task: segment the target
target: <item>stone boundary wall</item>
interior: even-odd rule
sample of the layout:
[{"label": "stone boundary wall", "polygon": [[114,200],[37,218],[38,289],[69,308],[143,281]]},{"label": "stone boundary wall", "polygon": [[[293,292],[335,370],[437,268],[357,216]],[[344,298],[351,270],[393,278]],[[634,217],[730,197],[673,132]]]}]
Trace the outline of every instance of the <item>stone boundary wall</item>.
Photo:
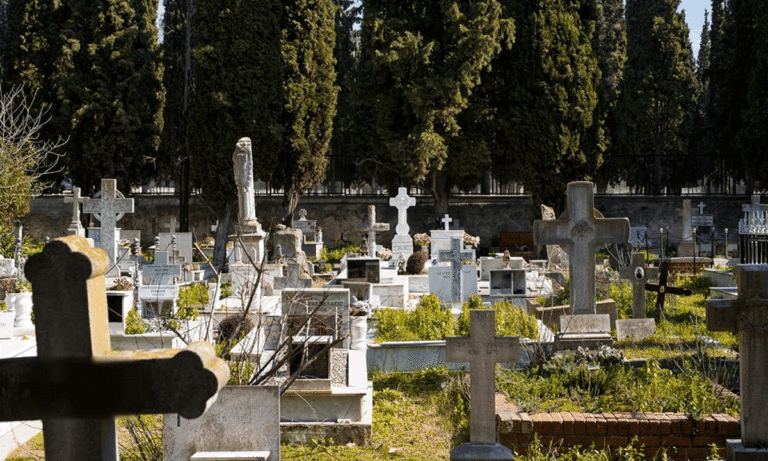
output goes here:
[{"label": "stone boundary wall", "polygon": [[726,439],[740,439],[740,420],[730,415],[718,414],[708,416],[699,421],[694,421],[682,413],[654,413],[632,412],[589,414],[574,412],[544,413],[529,414],[521,411],[501,394],[496,393],[496,419],[499,442],[519,454],[525,454],[536,434],[545,450],[551,444],[556,447],[589,446],[594,445],[598,449],[605,447],[613,449],[628,446],[631,442],[639,449],[642,444],[647,457],[651,458],[665,451],[671,460],[706,460],[710,445],[715,444],[720,448],[719,453],[724,459]]}]

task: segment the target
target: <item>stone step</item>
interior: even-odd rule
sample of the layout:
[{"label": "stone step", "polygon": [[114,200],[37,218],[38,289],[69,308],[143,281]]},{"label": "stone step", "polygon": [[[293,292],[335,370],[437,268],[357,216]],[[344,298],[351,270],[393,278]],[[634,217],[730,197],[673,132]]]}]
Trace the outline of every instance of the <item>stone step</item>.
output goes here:
[{"label": "stone step", "polygon": [[190,461],[241,461],[245,460],[252,461],[267,461],[270,455],[270,451],[229,451],[215,452],[208,451],[204,452],[197,452],[190,457]]}]

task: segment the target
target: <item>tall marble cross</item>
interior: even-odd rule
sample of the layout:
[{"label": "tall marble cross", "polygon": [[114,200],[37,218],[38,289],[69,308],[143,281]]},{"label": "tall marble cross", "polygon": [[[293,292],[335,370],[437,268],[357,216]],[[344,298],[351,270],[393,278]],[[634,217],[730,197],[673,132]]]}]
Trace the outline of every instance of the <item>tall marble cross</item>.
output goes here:
[{"label": "tall marble cross", "polygon": [[533,227],[533,234],[535,245],[556,244],[564,248],[569,255],[570,277],[570,297],[573,314],[595,314],[595,253],[598,245],[613,243],[628,243],[630,226],[628,218],[604,218],[600,215],[595,216],[593,186],[592,182],[570,182],[567,187],[567,210],[555,221],[535,220]]},{"label": "tall marble cross", "polygon": [[367,238],[368,256],[375,257],[376,253],[376,232],[387,231],[391,228],[388,223],[376,223],[376,210],[374,205],[368,205],[368,221],[357,225],[357,230],[361,232],[367,232]]},{"label": "tall marble cross", "polygon": [[447,214],[445,214],[443,218],[441,220],[444,224],[444,230],[446,230],[446,231],[450,230],[450,223],[454,220]]},{"label": "tall marble cross", "polygon": [[439,250],[439,260],[445,262],[450,262],[451,266],[451,297],[452,302],[457,303],[462,301],[462,290],[463,286],[462,279],[462,272],[463,262],[469,260],[473,260],[474,252],[471,250],[461,250],[462,240],[457,238],[451,238],[451,250]]},{"label": "tall marble cross", "polygon": [[646,317],[645,304],[645,285],[647,281],[658,277],[658,268],[645,266],[644,255],[641,253],[632,253],[630,265],[619,269],[621,278],[630,281],[633,289],[633,318],[637,319]]},{"label": "tall marble cross", "polygon": [[[491,448],[496,442],[495,381],[495,363],[503,363],[516,362],[520,355],[520,337],[495,337],[495,310],[470,310],[470,333],[468,337],[451,337],[446,339],[446,362],[470,362],[470,442],[467,451],[474,451],[483,449],[497,451],[499,447]],[[507,457],[487,458],[490,459],[514,459]],[[460,458],[455,459],[486,459],[482,457],[470,458]],[[491,445],[486,448],[478,445]],[[454,459],[453,452],[450,459]],[[456,448],[461,450],[461,446]]]},{"label": "tall marble cross", "polygon": [[95,218],[101,222],[101,248],[105,250],[109,258],[110,270],[109,275],[114,274],[114,268],[116,268],[117,257],[117,241],[116,234],[117,222],[123,217],[124,213],[134,213],[134,203],[133,199],[126,199],[116,188],[116,179],[101,179],[101,191],[92,199],[83,204],[83,212],[93,214]]},{"label": "tall marble cross", "polygon": [[[738,298],[734,300],[706,300],[706,328],[711,331],[730,331],[739,334],[739,362],[741,389],[741,441],[728,441],[727,451],[752,451],[751,457],[743,459],[768,459],[768,448],[768,406],[768,372],[768,353],[768,275],[768,266],[759,264],[737,266]],[[729,454],[728,459],[742,459]]]},{"label": "tall marble cross", "polygon": [[72,189],[73,197],[64,197],[64,203],[72,203],[72,220],[66,231],[66,235],[77,235],[83,237],[85,236],[85,231],[80,222],[80,204],[89,201],[89,197],[81,197],[81,189],[78,187],[73,187]]},{"label": "tall marble cross", "polygon": [[216,357],[213,346],[205,342],[194,343],[183,349],[169,349],[131,353],[111,352],[104,276],[110,265],[104,250],[90,247],[86,239],[76,236],[66,236],[52,241],[39,253],[31,257],[25,267],[27,277],[32,283],[35,302],[37,357],[0,360],[0,388],[3,398],[0,407],[0,421],[43,420],[45,459],[50,461],[73,460],[115,461],[119,459],[114,415],[177,413],[186,418],[197,418],[214,401],[218,392],[227,382],[229,374],[227,363]]},{"label": "tall marble cross", "polygon": [[396,234],[409,234],[409,226],[407,220],[407,209],[412,206],[416,206],[416,199],[407,195],[407,188],[401,186],[398,190],[398,195],[389,199],[389,205],[397,208],[398,212],[398,222],[396,226]]}]

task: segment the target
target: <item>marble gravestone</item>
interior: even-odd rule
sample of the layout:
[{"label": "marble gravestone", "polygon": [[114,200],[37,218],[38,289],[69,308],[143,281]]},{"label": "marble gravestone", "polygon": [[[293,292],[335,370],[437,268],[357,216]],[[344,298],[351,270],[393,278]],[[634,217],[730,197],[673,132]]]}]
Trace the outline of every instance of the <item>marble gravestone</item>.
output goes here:
[{"label": "marble gravestone", "polygon": [[126,199],[116,188],[116,179],[101,179],[101,190],[91,199],[83,203],[83,212],[93,215],[101,224],[99,246],[107,253],[110,266],[107,276],[119,276],[119,270],[116,264],[117,252],[117,223],[126,213],[134,213],[134,199]]},{"label": "marble gravestone", "polygon": [[75,235],[83,237],[85,236],[85,231],[80,221],[80,205],[88,201],[89,197],[81,197],[81,189],[78,187],[72,187],[72,197],[65,197],[63,202],[72,204],[72,219],[65,233],[68,235]]},{"label": "marble gravestone", "polygon": [[458,229],[450,229],[450,223],[454,221],[447,213],[441,220],[444,224],[444,229],[440,230],[430,230],[430,258],[435,259],[439,258],[440,250],[452,250],[452,240],[458,238],[463,243],[464,230]]},{"label": "marble gravestone", "polygon": [[375,205],[368,205],[368,218],[366,222],[358,224],[356,228],[358,232],[363,232],[367,234],[366,240],[367,254],[370,257],[376,257],[376,252],[377,248],[376,241],[377,232],[389,231],[390,227],[389,223],[376,223],[376,214]]},{"label": "marble gravestone", "polygon": [[495,310],[470,310],[470,333],[468,337],[451,337],[446,339],[446,362],[470,362],[470,442],[461,444],[451,451],[451,460],[514,459],[513,453],[507,448],[496,441],[495,383],[495,364],[516,362],[520,355],[520,341],[518,337],[495,337]]},{"label": "marble gravestone", "polygon": [[158,238],[159,246],[158,250],[166,252],[169,256],[168,260],[177,264],[192,263],[194,253],[193,240],[193,235],[189,232],[178,232],[176,233],[159,233]]},{"label": "marble gravestone", "polygon": [[474,252],[469,250],[461,250],[461,240],[457,239],[452,239],[451,246],[451,250],[441,250],[439,254],[439,260],[442,262],[449,262],[451,275],[451,294],[450,301],[453,303],[460,303],[464,297],[462,291],[463,286],[462,281],[462,270],[464,261],[469,261],[474,259]]},{"label": "marble gravestone", "polygon": [[401,255],[406,262],[412,253],[413,255],[413,240],[409,233],[409,226],[407,220],[407,208],[417,205],[414,197],[408,196],[406,187],[400,187],[398,190],[398,195],[389,199],[390,206],[396,207],[398,211],[398,222],[395,229],[396,233],[392,241],[392,261],[397,261]]},{"label": "marble gravestone", "polygon": [[25,267],[27,278],[31,281],[35,297],[37,357],[0,360],[0,387],[5,397],[0,408],[0,421],[43,420],[45,455],[47,461],[71,460],[119,461],[115,415],[136,414],[178,413],[187,419],[200,416],[227,382],[230,373],[225,362],[216,357],[213,346],[202,342],[192,344],[182,350],[167,349],[129,354],[112,352],[108,330],[105,275],[111,264],[104,250],[91,247],[83,237],[67,236],[47,243],[42,252],[30,257]]}]

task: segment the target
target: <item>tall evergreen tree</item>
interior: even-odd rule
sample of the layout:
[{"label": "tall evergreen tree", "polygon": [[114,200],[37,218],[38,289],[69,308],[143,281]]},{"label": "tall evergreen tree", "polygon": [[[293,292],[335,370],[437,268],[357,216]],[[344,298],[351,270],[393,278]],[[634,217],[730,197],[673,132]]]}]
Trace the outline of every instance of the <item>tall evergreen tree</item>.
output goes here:
[{"label": "tall evergreen tree", "polygon": [[630,185],[641,186],[647,185],[646,193],[659,194],[665,186],[673,192],[679,191],[687,177],[684,163],[695,100],[697,83],[695,76],[692,54],[684,12],[678,13],[679,0],[628,0],[626,4],[626,16],[628,47],[628,57],[620,100],[619,145],[620,153],[627,161],[627,180]]},{"label": "tall evergreen tree", "polygon": [[697,101],[693,109],[691,134],[688,146],[688,157],[697,159],[692,173],[699,178],[710,176],[717,170],[717,163],[711,156],[707,155],[707,133],[710,128],[706,116],[709,98],[709,66],[711,49],[710,44],[710,27],[708,11],[705,10],[704,24],[700,38],[700,45],[696,63],[696,78],[698,82],[697,89]]}]

